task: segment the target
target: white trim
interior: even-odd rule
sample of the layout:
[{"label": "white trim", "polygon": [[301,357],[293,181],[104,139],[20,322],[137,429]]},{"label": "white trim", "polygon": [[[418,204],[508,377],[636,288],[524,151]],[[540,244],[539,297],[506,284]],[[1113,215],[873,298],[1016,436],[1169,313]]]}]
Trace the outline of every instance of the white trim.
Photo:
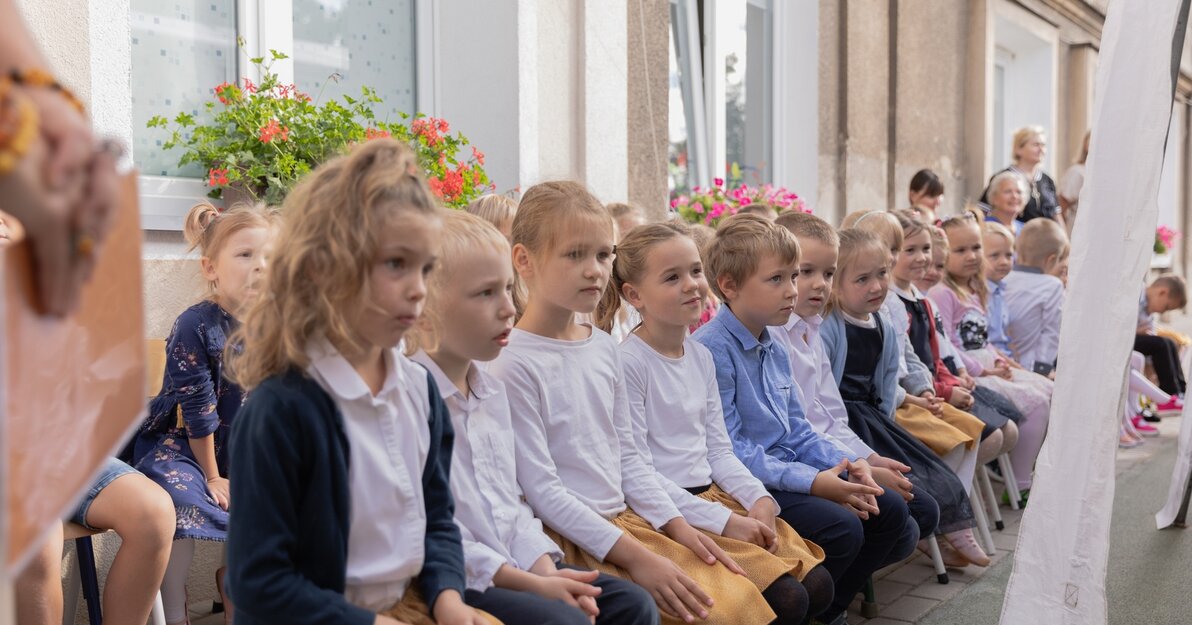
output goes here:
[{"label": "white trim", "polygon": [[416,78],[415,93],[417,111],[432,116],[441,116],[438,105],[441,100],[436,77],[440,75],[440,56],[438,52],[438,41],[436,28],[440,22],[438,3],[431,0],[415,0],[414,5],[415,61],[415,74]]},{"label": "white trim", "polygon": [[[709,151],[708,121],[704,88],[703,59],[693,52],[700,50],[700,38],[696,0],[671,0],[675,22],[672,26],[672,34],[676,47],[676,55],[680,63],[687,62],[680,70],[680,82],[683,95],[687,129],[688,175],[689,186],[709,186],[712,180]],[[691,110],[686,110],[689,105]]]},{"label": "white trim", "polygon": [[243,46],[237,45],[237,66],[236,77],[247,77],[256,82],[260,82],[260,72],[251,64],[250,59],[260,55],[259,40],[260,16],[259,0],[236,0],[236,25],[237,39],[245,41]]},{"label": "white trim", "polygon": [[[293,33],[293,3],[289,0],[246,0],[257,4],[258,19],[257,42],[258,56],[264,57],[266,63],[270,63],[271,49],[288,54],[291,58],[272,62],[271,71],[277,75],[279,83],[288,84],[295,82],[294,69],[294,59],[295,49]],[[240,35],[247,37],[242,30]]]},{"label": "white trim", "polygon": [[140,176],[138,183],[138,193],[140,200],[141,226],[142,230],[154,230],[181,231],[187,214],[193,205],[207,198],[208,188],[203,180],[195,178],[152,176]]},{"label": "white trim", "polygon": [[725,57],[722,46],[718,44],[717,29],[721,24],[726,5],[722,5],[720,0],[703,0],[704,32],[703,64],[704,102],[709,158],[704,168],[711,177],[725,177],[725,171],[727,158],[726,147],[726,113],[725,108],[726,94]]}]

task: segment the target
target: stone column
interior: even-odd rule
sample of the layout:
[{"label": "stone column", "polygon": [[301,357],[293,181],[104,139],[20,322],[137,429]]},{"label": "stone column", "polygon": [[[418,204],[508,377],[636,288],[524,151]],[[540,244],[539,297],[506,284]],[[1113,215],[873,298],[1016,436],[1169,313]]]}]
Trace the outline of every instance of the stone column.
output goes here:
[{"label": "stone column", "polygon": [[670,17],[668,0],[627,0],[627,67],[626,76],[628,91],[627,124],[628,178],[628,200],[642,208],[650,220],[665,219],[668,197],[668,157],[669,39]]}]

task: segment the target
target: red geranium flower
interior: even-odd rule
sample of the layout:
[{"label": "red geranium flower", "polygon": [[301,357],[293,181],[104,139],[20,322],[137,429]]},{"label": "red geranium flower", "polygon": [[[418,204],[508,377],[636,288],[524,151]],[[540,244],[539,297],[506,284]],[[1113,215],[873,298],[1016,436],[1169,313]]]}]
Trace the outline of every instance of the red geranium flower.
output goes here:
[{"label": "red geranium flower", "polygon": [[228,169],[224,168],[211,168],[209,171],[208,186],[215,187],[215,186],[228,185],[229,183],[227,176]]},{"label": "red geranium flower", "polygon": [[388,131],[375,128],[368,128],[365,132],[366,141],[381,138],[390,138],[392,134]]}]

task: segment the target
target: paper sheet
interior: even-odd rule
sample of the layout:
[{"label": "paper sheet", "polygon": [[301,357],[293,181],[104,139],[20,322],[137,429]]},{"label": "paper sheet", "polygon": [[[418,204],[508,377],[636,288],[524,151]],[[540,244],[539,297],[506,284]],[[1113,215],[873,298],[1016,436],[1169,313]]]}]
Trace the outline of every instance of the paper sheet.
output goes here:
[{"label": "paper sheet", "polygon": [[0,467],[5,505],[0,515],[6,539],[5,561],[0,574],[12,575],[38,545],[44,532],[71,511],[76,500],[88,487],[95,471],[120,445],[131,426],[141,418],[145,409],[141,239],[135,175],[130,174],[122,181],[119,207],[110,237],[101,248],[92,280],[85,287],[78,312],[64,320],[39,317],[31,305],[32,283],[25,243],[12,246],[0,253],[0,272],[4,301],[0,309],[4,334],[0,354],[0,422],[3,428]]}]

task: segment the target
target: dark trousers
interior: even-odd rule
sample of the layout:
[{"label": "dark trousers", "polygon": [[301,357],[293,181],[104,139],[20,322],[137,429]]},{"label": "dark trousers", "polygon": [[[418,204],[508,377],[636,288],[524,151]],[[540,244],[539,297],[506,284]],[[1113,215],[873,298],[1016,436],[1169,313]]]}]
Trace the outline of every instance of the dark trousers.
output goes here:
[{"label": "dark trousers", "polygon": [[[491,587],[483,592],[467,589],[464,596],[465,604],[489,613],[506,625],[591,625],[585,612],[562,601],[547,599],[533,593]],[[658,625],[661,619],[654,600],[644,589],[632,582],[602,573],[593,584],[603,590],[597,601],[599,612],[596,621],[596,625]],[[561,564],[560,568],[582,569]]]},{"label": "dark trousers", "polygon": [[910,557],[919,539],[919,524],[910,517],[907,505],[891,488],[876,499],[881,513],[862,521],[855,513],[832,501],[814,495],[771,490],[781,510],[780,516],[804,538],[821,546],[827,555],[823,565],[836,582],[834,602],[819,618],[827,622],[845,610],[873,572],[887,565]]},{"label": "dark trousers", "polygon": [[1134,350],[1150,358],[1161,388],[1166,393],[1171,395],[1184,394],[1186,385],[1179,357],[1179,347],[1174,341],[1167,337],[1152,335],[1136,334],[1134,344]]}]

